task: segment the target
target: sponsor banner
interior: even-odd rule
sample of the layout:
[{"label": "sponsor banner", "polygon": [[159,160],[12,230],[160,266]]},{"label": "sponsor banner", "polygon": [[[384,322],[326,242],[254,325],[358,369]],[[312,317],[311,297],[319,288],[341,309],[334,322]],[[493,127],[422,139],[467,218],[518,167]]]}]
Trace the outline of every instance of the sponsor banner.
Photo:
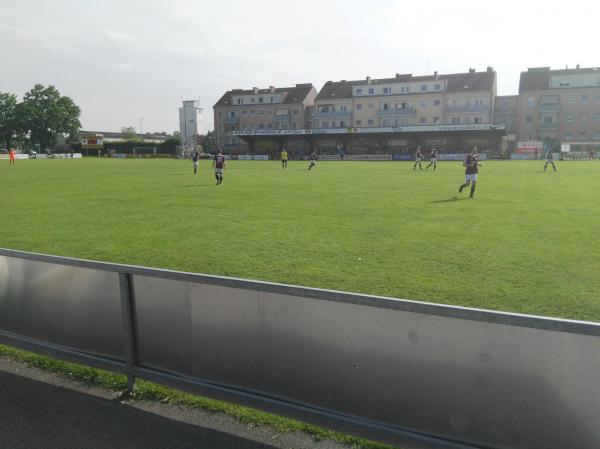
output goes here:
[{"label": "sponsor banner", "polygon": [[47,157],[47,155],[45,154],[36,154],[34,155],[35,159],[46,159]]},{"label": "sponsor banner", "polygon": [[72,157],[75,159],[83,158],[82,157],[82,153],[73,153]]},{"label": "sponsor banner", "polygon": [[408,144],[408,140],[404,139],[392,139],[388,140],[388,145],[391,146],[407,146]]},{"label": "sponsor banner", "polygon": [[347,155],[343,158],[346,160],[369,161],[376,161],[391,160],[391,155],[386,154],[384,155],[363,154],[361,155]]},{"label": "sponsor banner", "polygon": [[562,144],[561,147],[561,152],[564,153],[569,153],[570,151],[570,144]]},{"label": "sponsor banner", "polygon": [[446,146],[447,144],[447,140],[445,139],[426,139],[425,141],[425,145],[428,146]]},{"label": "sponsor banner", "polygon": [[531,160],[535,159],[535,155],[532,153],[524,153],[520,154],[511,154],[510,157],[511,160]]},{"label": "sponsor banner", "polygon": [[516,148],[516,153],[521,154],[535,154],[536,152],[541,153],[544,149],[544,143],[541,141],[527,141],[525,142],[518,142]]},{"label": "sponsor banner", "polygon": [[267,155],[252,155],[252,160],[269,160],[269,156]]},{"label": "sponsor banner", "polygon": [[341,156],[339,154],[337,155],[321,155],[319,156],[319,160],[328,161],[336,161],[341,160]]},{"label": "sponsor banner", "polygon": [[442,153],[438,155],[438,160],[456,161],[460,161],[464,160],[465,154],[453,153]]},{"label": "sponsor banner", "polygon": [[392,160],[397,161],[408,161],[413,159],[413,156],[410,154],[393,154],[392,156]]},{"label": "sponsor banner", "polygon": [[127,154],[117,153],[115,154],[113,154],[112,157],[117,158],[127,158],[128,156]]},{"label": "sponsor banner", "polygon": [[237,159],[240,160],[252,160],[252,155],[238,155]]}]

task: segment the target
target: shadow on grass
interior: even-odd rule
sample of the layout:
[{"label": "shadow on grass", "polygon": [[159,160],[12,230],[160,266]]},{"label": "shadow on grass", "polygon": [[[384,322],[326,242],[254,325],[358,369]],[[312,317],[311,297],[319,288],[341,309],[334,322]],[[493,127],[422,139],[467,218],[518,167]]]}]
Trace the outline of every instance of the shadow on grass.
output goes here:
[{"label": "shadow on grass", "polygon": [[460,198],[456,196],[453,196],[452,198],[441,200],[431,201],[430,204],[439,203],[446,203],[458,201],[465,200],[469,199],[469,197],[464,197]]},{"label": "shadow on grass", "polygon": [[182,186],[185,188],[205,187],[215,186],[215,184],[197,184],[195,185],[190,185]]}]

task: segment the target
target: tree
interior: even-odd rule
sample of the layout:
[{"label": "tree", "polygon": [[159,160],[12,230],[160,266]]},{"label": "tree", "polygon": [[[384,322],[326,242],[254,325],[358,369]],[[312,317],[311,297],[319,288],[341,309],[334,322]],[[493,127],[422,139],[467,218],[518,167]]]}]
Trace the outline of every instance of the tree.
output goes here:
[{"label": "tree", "polygon": [[81,111],[71,98],[64,96],[53,86],[44,87],[40,84],[36,84],[33,89],[25,94],[22,105],[26,128],[29,132],[29,139],[31,143],[38,144],[43,148],[48,148],[54,145],[58,136],[75,135],[81,126],[79,119]]},{"label": "tree", "polygon": [[17,101],[17,97],[12,94],[0,92],[0,141],[5,145],[6,149],[11,148],[14,140],[25,131],[24,120],[23,107]]},{"label": "tree", "polygon": [[136,132],[135,127],[131,126],[127,126],[129,127],[123,127],[121,130],[122,136],[125,141],[129,141],[136,142],[140,140]]},{"label": "tree", "polygon": [[208,131],[206,135],[201,136],[201,143],[203,146],[205,152],[210,153],[216,150],[216,145],[214,131]]}]

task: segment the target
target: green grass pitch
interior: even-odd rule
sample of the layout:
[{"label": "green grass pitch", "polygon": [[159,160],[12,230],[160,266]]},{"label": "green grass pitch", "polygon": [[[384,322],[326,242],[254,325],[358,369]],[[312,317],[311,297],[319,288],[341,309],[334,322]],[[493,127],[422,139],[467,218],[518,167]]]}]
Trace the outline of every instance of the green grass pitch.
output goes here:
[{"label": "green grass pitch", "polygon": [[461,162],[440,162],[437,171],[413,171],[409,162],[319,162],[315,170],[307,171],[308,162],[290,161],[288,170],[282,170],[279,161],[229,161],[222,186],[216,187],[209,161],[200,161],[200,173],[194,177],[189,160],[122,160],[89,158],[81,160],[18,160],[14,168],[0,160],[1,224],[0,247],[75,257],[246,278],[482,308],[596,321],[600,321],[600,162],[557,162],[558,171],[543,173],[543,161],[482,162],[475,199],[468,200],[468,191],[458,195],[458,187],[465,177]]}]

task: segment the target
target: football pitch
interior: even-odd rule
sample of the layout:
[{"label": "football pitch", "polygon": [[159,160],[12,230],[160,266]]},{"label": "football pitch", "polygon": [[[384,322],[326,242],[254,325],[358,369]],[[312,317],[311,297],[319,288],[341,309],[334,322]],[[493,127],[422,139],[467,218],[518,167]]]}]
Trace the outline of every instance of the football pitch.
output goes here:
[{"label": "football pitch", "polygon": [[222,186],[216,186],[209,161],[201,161],[199,174],[195,176],[188,160],[124,160],[91,158],[79,160],[18,160],[15,168],[0,160],[0,186],[2,194],[0,247],[82,258],[246,278],[473,307],[595,321],[600,321],[600,161],[557,162],[558,171],[543,173],[543,161],[482,161],[475,199],[468,199],[468,188],[460,195],[457,188],[465,178],[460,162],[439,162],[437,172],[413,170],[409,162],[320,162],[309,172],[307,162],[291,161],[284,171],[278,161],[229,161]]}]

